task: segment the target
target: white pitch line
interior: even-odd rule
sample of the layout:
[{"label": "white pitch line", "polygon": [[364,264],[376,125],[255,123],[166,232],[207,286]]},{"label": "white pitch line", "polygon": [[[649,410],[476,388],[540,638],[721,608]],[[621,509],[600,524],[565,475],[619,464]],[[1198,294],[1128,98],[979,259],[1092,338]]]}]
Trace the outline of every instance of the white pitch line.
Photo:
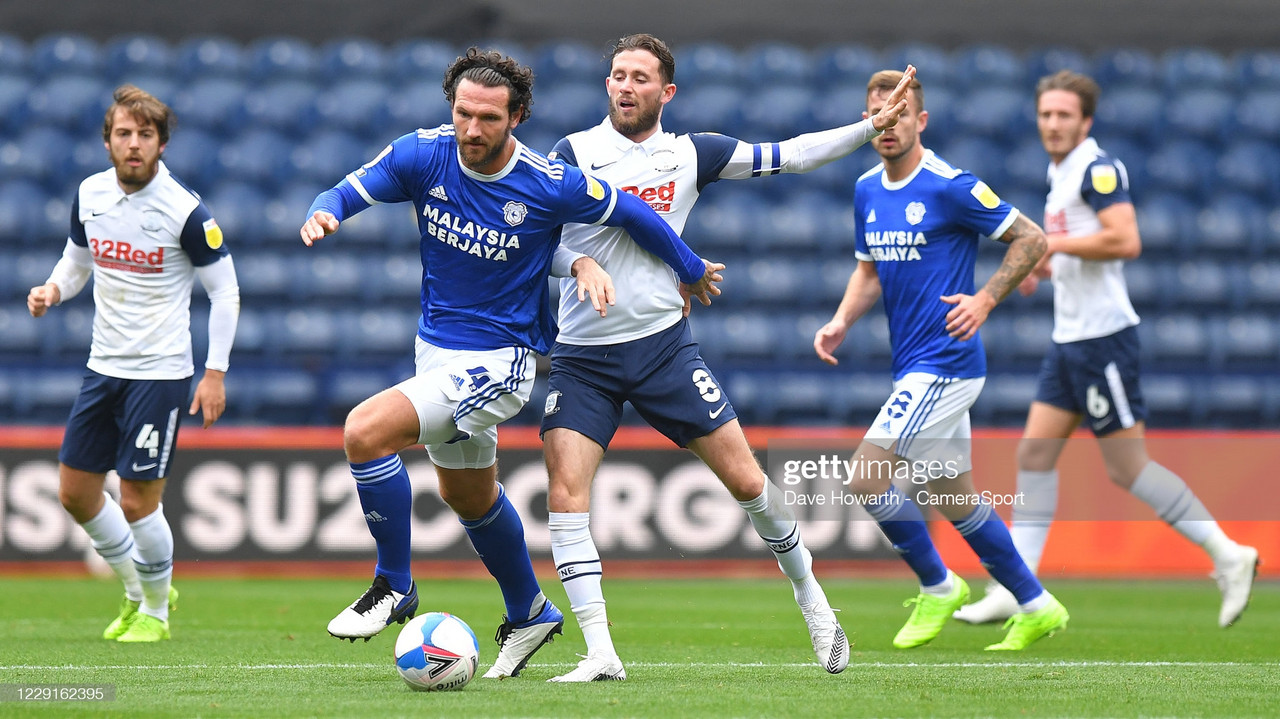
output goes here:
[{"label": "white pitch line", "polygon": [[[1125,668],[1188,667],[1280,667],[1280,662],[1186,661],[1100,661],[1010,662],[852,662],[850,667],[895,669],[906,668]],[[204,670],[211,669],[272,670],[365,669],[391,668],[392,663],[305,663],[143,665],[0,665],[0,671],[103,670]],[[818,664],[809,662],[793,663],[687,662],[628,662],[628,666],[651,668],[811,668]],[[533,663],[530,667],[562,668],[577,665],[565,662],[561,663]]]}]

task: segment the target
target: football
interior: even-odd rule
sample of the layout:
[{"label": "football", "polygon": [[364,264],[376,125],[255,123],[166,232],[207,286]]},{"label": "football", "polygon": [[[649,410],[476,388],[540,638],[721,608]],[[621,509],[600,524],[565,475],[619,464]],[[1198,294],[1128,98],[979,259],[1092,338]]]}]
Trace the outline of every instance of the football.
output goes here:
[{"label": "football", "polygon": [[442,612],[429,612],[409,620],[399,633],[394,649],[395,665],[402,679],[415,691],[457,690],[462,688],[475,676],[478,660],[478,642],[475,634],[467,624],[456,616]]}]

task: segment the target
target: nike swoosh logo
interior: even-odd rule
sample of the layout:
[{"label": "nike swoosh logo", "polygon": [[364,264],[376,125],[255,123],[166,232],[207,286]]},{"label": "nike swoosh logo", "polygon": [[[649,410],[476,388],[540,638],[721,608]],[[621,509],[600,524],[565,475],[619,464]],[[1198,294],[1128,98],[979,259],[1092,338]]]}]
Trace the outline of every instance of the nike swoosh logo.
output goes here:
[{"label": "nike swoosh logo", "polygon": [[137,472],[141,472],[149,470],[154,468],[158,466],[158,463],[152,463],[144,466],[140,466],[136,463],[133,463],[132,467],[133,471]]},{"label": "nike swoosh logo", "polygon": [[709,411],[709,417],[714,420],[723,412],[727,405],[727,401],[722,403],[718,408],[712,411]]},{"label": "nike swoosh logo", "polygon": [[91,211],[90,216],[95,217],[103,215],[111,210],[105,210],[103,211]]},{"label": "nike swoosh logo", "polygon": [[597,165],[598,164],[592,163],[591,168],[593,171],[605,168],[613,164],[616,164],[617,160],[613,161]]}]

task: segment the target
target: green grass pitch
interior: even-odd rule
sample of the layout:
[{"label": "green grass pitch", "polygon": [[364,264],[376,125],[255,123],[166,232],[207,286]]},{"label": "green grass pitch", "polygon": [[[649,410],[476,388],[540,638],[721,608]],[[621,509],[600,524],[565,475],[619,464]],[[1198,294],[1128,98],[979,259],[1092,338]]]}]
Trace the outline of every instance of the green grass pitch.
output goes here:
[{"label": "green grass pitch", "polygon": [[[92,580],[5,577],[0,582],[0,684],[112,684],[115,701],[80,703],[0,702],[0,716],[97,717],[474,717],[507,716],[566,717],[1016,716],[1021,717],[1273,717],[1280,713],[1280,585],[1261,583],[1244,618],[1228,631],[1216,628],[1218,596],[1212,582],[1051,581],[1051,587],[1072,613],[1069,629],[1020,653],[994,656],[981,648],[1002,636],[999,626],[974,627],[952,622],[931,645],[908,651],[892,650],[889,641],[909,612],[900,605],[914,589],[910,579],[828,580],[825,587],[854,645],[851,664],[844,674],[829,677],[817,666],[799,613],[783,580],[610,580],[605,581],[615,641],[628,670],[628,681],[577,685],[548,684],[545,680],[572,667],[585,648],[571,618],[562,637],[540,651],[519,678],[499,682],[477,678],[460,693],[411,692],[395,674],[391,657],[397,625],[367,643],[338,641],[325,633],[326,622],[365,588],[356,580],[177,579],[182,596],[172,621],[173,640],[156,645],[122,645],[99,638],[119,599],[115,583]],[[503,609],[491,581],[419,579],[422,611],[447,610],[467,620],[481,640],[481,674],[496,656],[492,636]],[[560,585],[551,577],[542,584],[559,607],[569,609]]]}]

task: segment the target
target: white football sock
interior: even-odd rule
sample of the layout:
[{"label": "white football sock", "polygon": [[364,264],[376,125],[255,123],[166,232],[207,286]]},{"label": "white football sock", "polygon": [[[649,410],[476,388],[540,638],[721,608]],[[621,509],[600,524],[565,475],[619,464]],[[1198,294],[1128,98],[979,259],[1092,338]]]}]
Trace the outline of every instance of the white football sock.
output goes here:
[{"label": "white football sock", "polygon": [[803,581],[811,575],[812,555],[803,542],[794,514],[784,502],[781,492],[766,476],[762,493],[755,499],[737,502],[747,513],[754,528],[774,554],[781,570],[794,583]]},{"label": "white football sock", "polygon": [[124,586],[126,596],[131,600],[140,602],[143,598],[143,591],[132,555],[135,547],[133,534],[121,508],[110,495],[104,492],[104,505],[96,516],[81,525],[89,536],[94,549],[108,564]]},{"label": "white football sock", "polygon": [[605,601],[601,585],[602,569],[598,551],[591,537],[589,527],[589,513],[564,513],[550,512],[548,525],[550,531],[552,552],[558,575],[569,599],[571,608],[583,633],[589,654],[593,652],[616,655],[609,630]]},{"label": "white football sock", "polygon": [[1152,460],[1142,469],[1131,488],[1131,493],[1154,509],[1159,516],[1181,534],[1198,545],[1202,546],[1217,564],[1228,558],[1237,545],[1228,538],[1198,498],[1180,477]]},{"label": "white football sock", "polygon": [[139,611],[166,621],[168,617],[168,596],[172,575],[173,539],[171,530],[163,514],[163,504],[155,512],[130,524],[135,540],[135,562],[144,597]]},{"label": "white football sock", "polygon": [[1015,547],[1033,574],[1037,573],[1052,521],[1055,515],[1058,498],[1058,471],[1054,469],[1045,471],[1020,470],[1017,474],[1017,491],[1022,501],[1013,505],[1010,531]]}]

